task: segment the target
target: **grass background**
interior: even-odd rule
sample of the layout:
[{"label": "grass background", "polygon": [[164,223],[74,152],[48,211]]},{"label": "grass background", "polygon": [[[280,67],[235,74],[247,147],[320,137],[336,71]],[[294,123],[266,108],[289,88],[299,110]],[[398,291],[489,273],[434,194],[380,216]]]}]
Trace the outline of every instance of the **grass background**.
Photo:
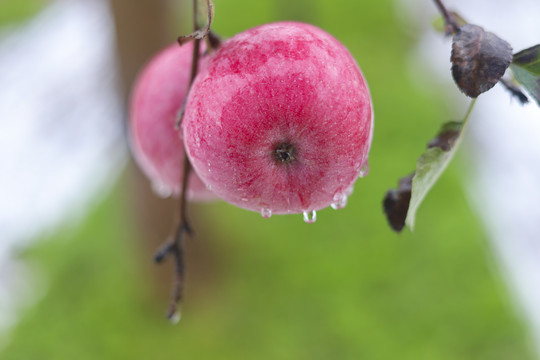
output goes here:
[{"label": "grass background", "polygon": [[[36,305],[25,311],[21,320],[9,335],[8,346],[0,352],[1,360],[54,359],[302,359],[534,359],[523,324],[517,316],[493,260],[486,239],[463,194],[459,162],[455,160],[420,208],[415,232],[396,235],[387,226],[380,204],[385,191],[413,169],[415,160],[443,121],[462,114],[465,109],[452,109],[437,90],[415,88],[407,71],[408,52],[415,38],[397,21],[393,1],[324,0],[216,0],[215,31],[227,37],[252,26],[281,19],[311,22],[333,34],[349,48],[361,66],[370,86],[375,108],[375,134],[370,159],[371,175],[359,180],[345,210],[320,210],[316,224],[304,224],[301,215],[264,218],[222,202],[191,206],[198,238],[188,244],[189,259],[183,318],[178,326],[172,326],[163,318],[168,292],[168,279],[159,278],[151,261],[152,249],[138,231],[129,170],[104,200],[95,202],[86,221],[76,226],[68,226],[39,241],[22,255],[48,279],[48,291]],[[3,0],[0,20],[9,26],[36,11],[36,1]],[[177,31],[186,32],[183,24]]]}]

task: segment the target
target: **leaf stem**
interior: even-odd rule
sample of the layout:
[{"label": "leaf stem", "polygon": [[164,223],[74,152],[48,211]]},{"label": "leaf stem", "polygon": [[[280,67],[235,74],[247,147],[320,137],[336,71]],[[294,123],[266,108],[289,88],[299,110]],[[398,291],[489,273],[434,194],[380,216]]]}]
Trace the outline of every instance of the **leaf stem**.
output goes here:
[{"label": "leaf stem", "polygon": [[434,2],[439,11],[443,17],[445,21],[446,25],[446,29],[445,31],[447,35],[456,33],[459,29],[460,27],[457,23],[454,18],[443,3],[442,0],[434,0]]},{"label": "leaf stem", "polygon": [[[462,127],[461,132],[462,134],[465,128],[471,113],[473,109],[476,102],[477,98],[473,98],[470,103],[463,120],[462,121]],[[461,138],[461,133],[460,135]]]},{"label": "leaf stem", "polygon": [[478,98],[472,98],[471,102],[470,102],[461,124],[461,128],[458,135],[452,148],[453,151],[456,152],[460,145],[466,128],[471,114],[477,99]]}]

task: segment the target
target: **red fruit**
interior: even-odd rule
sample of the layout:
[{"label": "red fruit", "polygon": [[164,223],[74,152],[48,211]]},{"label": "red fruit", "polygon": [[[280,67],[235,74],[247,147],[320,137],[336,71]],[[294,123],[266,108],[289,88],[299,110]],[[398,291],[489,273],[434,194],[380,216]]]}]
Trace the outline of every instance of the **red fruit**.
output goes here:
[{"label": "red fruit", "polygon": [[191,89],[183,122],[183,133],[188,154],[194,168],[201,178],[220,197],[242,208],[261,212],[266,218],[273,213],[304,213],[307,222],[314,221],[314,211],[331,205],[335,208],[343,207],[353,184],[367,166],[373,126],[372,105],[367,85],[357,64],[346,48],[334,38],[322,30],[307,24],[286,22],[259,26],[237,35],[224,43],[199,74]]},{"label": "red fruit", "polygon": [[[173,44],[160,52],[145,66],[134,87],[131,98],[130,125],[130,137],[132,148],[136,161],[152,183],[155,190],[162,195],[180,194],[182,179],[182,164],[184,153],[183,143],[175,126],[178,113],[183,104],[188,90],[193,47],[191,42],[181,47],[177,44]],[[192,174],[189,179],[188,198],[195,200],[205,200],[215,197],[201,181],[196,174]],[[204,61],[200,61],[200,66],[204,65]]]}]

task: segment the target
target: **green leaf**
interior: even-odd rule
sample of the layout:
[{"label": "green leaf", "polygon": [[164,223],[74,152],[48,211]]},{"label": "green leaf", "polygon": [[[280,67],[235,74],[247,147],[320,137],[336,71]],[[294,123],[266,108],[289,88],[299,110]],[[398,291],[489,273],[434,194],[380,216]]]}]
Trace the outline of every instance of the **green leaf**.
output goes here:
[{"label": "green leaf", "polygon": [[515,78],[527,91],[536,101],[540,107],[540,45],[537,45],[519,52],[515,54],[512,63],[510,67],[513,73]]},{"label": "green leaf", "polygon": [[520,67],[537,76],[540,76],[540,44],[539,44],[529,48],[521,51],[515,54],[513,58],[512,64],[516,66]]},{"label": "green leaf", "polygon": [[412,231],[414,228],[415,218],[417,210],[429,191],[434,185],[448,165],[455,153],[457,146],[463,123],[459,122],[450,122],[443,125],[438,136],[430,142],[427,149],[420,157],[417,161],[416,170],[412,182],[412,192],[406,219],[405,223]]}]

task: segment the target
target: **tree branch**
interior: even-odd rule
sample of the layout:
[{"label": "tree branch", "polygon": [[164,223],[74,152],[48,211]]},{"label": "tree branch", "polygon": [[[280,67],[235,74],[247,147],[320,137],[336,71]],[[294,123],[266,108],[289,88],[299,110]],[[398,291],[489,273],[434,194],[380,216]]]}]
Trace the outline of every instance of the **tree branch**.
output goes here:
[{"label": "tree branch", "polygon": [[[167,315],[169,320],[176,322],[180,320],[179,304],[183,298],[184,276],[185,269],[183,245],[185,237],[193,234],[187,215],[187,192],[189,179],[192,169],[192,167],[185,151],[182,166],[183,170],[182,175],[182,184],[179,201],[179,214],[175,234],[169,237],[163,246],[156,253],[154,259],[156,263],[160,263],[164,261],[168,255],[173,255],[175,263],[175,277],[172,289],[171,299]],[[198,72],[198,67],[200,52],[200,39],[195,38],[194,42],[188,93]],[[197,0],[193,0],[193,15],[194,33],[199,32],[199,26],[197,20]],[[185,101],[177,121],[176,127],[178,130],[182,116]]]}]

